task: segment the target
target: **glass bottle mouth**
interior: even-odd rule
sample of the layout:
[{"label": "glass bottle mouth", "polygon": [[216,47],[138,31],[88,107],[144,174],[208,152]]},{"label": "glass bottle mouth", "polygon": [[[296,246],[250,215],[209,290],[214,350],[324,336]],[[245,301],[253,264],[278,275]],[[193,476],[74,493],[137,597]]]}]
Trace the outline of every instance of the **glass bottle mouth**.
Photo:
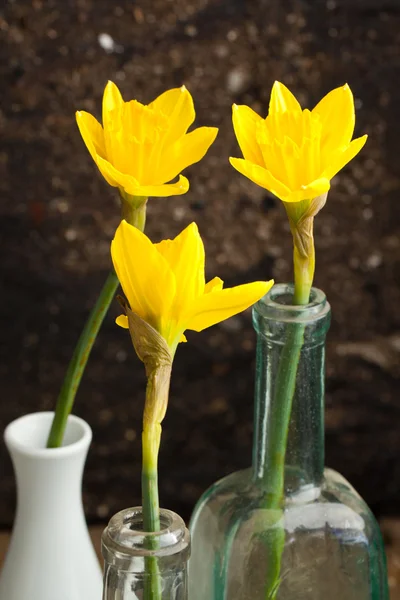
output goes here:
[{"label": "glass bottle mouth", "polygon": [[133,507],[119,512],[112,517],[102,535],[102,552],[106,561],[115,563],[115,559],[119,558],[121,560],[135,558],[156,557],[161,559],[179,554],[181,559],[186,561],[189,557],[190,545],[190,536],[184,522],[180,516],[170,510],[160,509],[160,531],[154,532],[146,532],[143,527],[143,516],[142,507]]},{"label": "glass bottle mouth", "polygon": [[294,289],[294,284],[276,284],[272,288],[261,300],[254,305],[254,324],[257,331],[259,331],[258,319],[267,319],[281,322],[311,324],[326,318],[330,312],[330,306],[323,291],[316,288],[311,288],[310,301],[307,305],[296,305],[292,304]]}]

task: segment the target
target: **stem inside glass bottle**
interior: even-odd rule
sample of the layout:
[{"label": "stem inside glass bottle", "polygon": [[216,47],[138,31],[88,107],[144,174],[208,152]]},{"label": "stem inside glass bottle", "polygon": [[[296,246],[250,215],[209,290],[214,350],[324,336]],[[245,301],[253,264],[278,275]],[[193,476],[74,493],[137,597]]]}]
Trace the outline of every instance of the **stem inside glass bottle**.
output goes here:
[{"label": "stem inside glass bottle", "polygon": [[[291,305],[293,296],[291,286],[275,286],[268,296],[256,305],[254,313],[255,328],[259,334],[257,361],[254,463],[254,479],[263,490],[265,515],[269,522],[268,535],[264,541],[267,548],[267,561],[265,599],[274,599],[279,588],[280,567],[284,543],[283,512],[285,493],[297,492],[306,485],[317,485],[323,470],[323,449],[315,448],[315,454],[306,448],[314,445],[314,432],[318,441],[321,437],[323,429],[322,417],[323,381],[323,344],[326,331],[326,318],[320,341],[321,353],[316,350],[310,355],[310,334],[312,338],[312,348],[319,344],[315,339],[315,324],[325,317],[329,307],[322,293],[314,289],[308,306]],[[316,394],[315,403],[304,420],[304,414],[309,406],[312,389]],[[307,417],[314,425],[307,424]]]}]

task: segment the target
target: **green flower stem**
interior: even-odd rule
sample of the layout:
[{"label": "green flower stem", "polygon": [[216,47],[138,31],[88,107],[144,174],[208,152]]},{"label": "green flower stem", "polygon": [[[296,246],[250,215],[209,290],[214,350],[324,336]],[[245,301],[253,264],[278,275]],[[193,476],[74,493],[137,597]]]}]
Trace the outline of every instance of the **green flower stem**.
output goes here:
[{"label": "green flower stem", "polygon": [[90,314],[76,346],[65,377],[56,405],[55,413],[47,443],[47,448],[61,447],[69,413],[70,414],[83,373],[91,351],[101,325],[118,288],[119,282],[116,275],[112,270],[109,274],[97,300]]},{"label": "green flower stem", "polygon": [[[275,598],[279,588],[281,563],[285,539],[283,524],[283,514],[285,467],[285,459],[292,406],[296,388],[297,371],[304,339],[305,326],[301,323],[294,323],[288,326],[286,339],[281,353],[275,388],[275,397],[271,407],[270,422],[275,425],[271,428],[267,443],[264,486],[268,491],[266,499],[266,508],[276,515],[276,524],[271,530],[266,541],[268,556],[266,599],[271,600]],[[308,305],[314,272],[315,260],[314,244],[312,237],[308,241],[308,248],[310,253],[306,256],[294,245],[295,288],[293,302],[297,305]]]},{"label": "green flower stem", "polygon": [[308,304],[314,275],[315,265],[315,251],[312,237],[309,241],[308,254],[305,256],[301,253],[295,245],[293,256],[295,268],[294,273],[294,282],[295,284],[293,301],[295,305],[304,305]]},{"label": "green flower stem", "polygon": [[[160,531],[160,515],[158,489],[158,458],[161,435],[161,425],[167,409],[173,357],[171,350],[164,338],[149,324],[132,311],[127,303],[123,300],[122,304],[128,319],[129,329],[133,345],[140,360],[144,363],[147,377],[146,396],[143,417],[142,446],[142,504],[143,524],[146,540],[147,550],[157,550],[159,541],[157,536],[146,535]],[[161,600],[161,580],[158,567],[157,557],[152,553],[145,558],[144,600]]]},{"label": "green flower stem", "polygon": [[129,223],[133,225],[143,232],[145,228],[146,216],[146,208],[148,197],[136,197],[130,196],[121,190],[120,189],[121,199],[121,219],[125,219]]},{"label": "green flower stem", "polygon": [[159,502],[158,491],[158,476],[157,469],[159,445],[161,430],[161,426],[156,424],[144,425],[142,436],[142,446],[143,450],[142,465],[142,496],[144,529],[148,532],[155,532],[160,530]]},{"label": "green flower stem", "polygon": [[285,458],[292,405],[296,387],[296,380],[297,370],[304,338],[304,325],[300,323],[292,323],[289,329],[287,337],[281,353],[276,381],[275,398],[271,406],[270,422],[275,425],[271,430],[267,441],[268,445],[266,454],[267,458],[264,471],[265,477],[264,485],[267,492],[265,507],[274,514],[276,523],[269,533],[265,543],[268,549],[268,564],[266,594],[265,596],[267,600],[275,598],[279,585],[281,562],[285,538],[282,520],[283,516],[285,465]]},{"label": "green flower stem", "polygon": [[[146,393],[146,400],[143,421],[142,444],[142,503],[144,532],[160,532],[160,515],[158,485],[158,458],[161,436],[161,424],[168,402],[169,387],[172,363],[172,359],[167,348],[167,354],[163,355],[160,347],[150,342],[150,352],[148,356],[152,355],[150,362],[145,362],[148,379]],[[146,576],[144,588],[144,600],[161,600],[162,595],[160,574],[156,557],[151,556],[146,558]],[[149,550],[158,550],[158,540],[155,536],[149,539]],[[161,345],[165,344],[164,340],[160,339]],[[162,362],[164,357],[167,362]]]},{"label": "green flower stem", "polygon": [[[77,391],[91,351],[102,323],[119,285],[118,279],[115,273],[111,271],[90,314],[76,346],[60,391],[56,404],[55,413],[47,442],[47,448],[61,447],[68,417],[72,409]],[[122,218],[143,232],[145,226],[147,198],[137,197],[128,197],[120,189]]]},{"label": "green flower stem", "polygon": [[[142,499],[143,521],[144,532],[155,532],[160,530],[160,522],[157,467],[161,428],[160,424],[151,424],[144,427],[142,435],[142,446],[143,450],[142,467]],[[151,556],[146,558],[146,577],[144,585],[144,600],[161,600],[161,580],[156,557]],[[157,550],[157,539],[150,539],[149,544],[149,550]]]},{"label": "green flower stem", "polygon": [[267,508],[272,509],[281,509],[284,495],[285,457],[293,398],[295,391],[297,370],[304,338],[304,325],[300,323],[292,323],[288,329],[288,334],[281,353],[276,381],[275,398],[271,405],[270,422],[274,424],[267,439],[267,458],[265,468],[265,484],[268,491]]},{"label": "green flower stem", "polygon": [[294,296],[294,303],[300,305],[304,305],[308,303],[314,275],[315,265],[315,252],[313,234],[313,230],[314,218],[324,205],[326,201],[327,194],[323,194],[310,200],[303,200],[299,202],[284,202],[284,206],[289,219],[290,228],[293,238],[294,251],[293,253],[295,289]]}]

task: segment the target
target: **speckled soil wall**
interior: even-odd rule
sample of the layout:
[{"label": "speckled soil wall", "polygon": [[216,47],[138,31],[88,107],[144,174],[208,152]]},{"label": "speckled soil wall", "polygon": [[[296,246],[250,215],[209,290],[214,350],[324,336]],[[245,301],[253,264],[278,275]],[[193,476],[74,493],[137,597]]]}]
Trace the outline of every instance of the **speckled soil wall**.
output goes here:
[{"label": "speckled soil wall", "polygon": [[[126,99],[135,97],[147,103],[166,88],[185,84],[195,97],[199,123],[221,127],[217,141],[201,164],[188,170],[192,190],[183,198],[151,200],[148,212],[148,232],[154,240],[174,235],[193,219],[198,222],[208,253],[208,277],[219,275],[230,285],[273,276],[278,282],[291,279],[291,240],[282,206],[272,196],[239,176],[228,164],[228,155],[239,155],[231,125],[231,103],[245,103],[265,114],[273,80],[283,80],[310,108],[326,91],[347,81],[354,91],[357,109],[357,134],[369,133],[369,142],[358,158],[335,179],[327,204],[316,220],[317,269],[315,283],[327,293],[334,310],[327,355],[327,463],[346,474],[379,515],[398,514],[400,490],[399,386],[400,370],[400,217],[399,204],[400,2],[396,0],[193,0],[155,1],[59,0],[20,2],[2,0],[0,24],[2,93],[0,118],[1,266],[1,427],[23,413],[52,408],[70,356],[83,323],[110,266],[109,243],[118,222],[118,203],[114,192],[98,174],[75,126],[74,111],[82,108],[99,116],[102,91],[108,78],[117,82]],[[249,312],[201,334],[188,334],[189,343],[177,352],[169,412],[164,424],[160,480],[162,504],[188,516],[195,500],[213,480],[250,463],[255,339]],[[129,336],[113,324],[119,307],[114,305],[99,337],[77,398],[76,413],[89,421],[95,431],[84,480],[84,502],[91,522],[102,520],[123,507],[140,503],[140,425],[145,375],[132,350]],[[1,445],[0,525],[9,526],[15,508],[11,465]]]}]

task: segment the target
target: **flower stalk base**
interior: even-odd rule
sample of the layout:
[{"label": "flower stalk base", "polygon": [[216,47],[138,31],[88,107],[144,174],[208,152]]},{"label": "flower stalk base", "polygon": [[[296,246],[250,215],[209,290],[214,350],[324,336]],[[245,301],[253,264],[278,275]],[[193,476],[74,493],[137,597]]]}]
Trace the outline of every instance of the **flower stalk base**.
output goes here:
[{"label": "flower stalk base", "polygon": [[127,222],[143,232],[145,228],[146,216],[147,197],[140,197],[130,196],[122,189],[120,189],[121,203],[121,219],[126,220]]}]

